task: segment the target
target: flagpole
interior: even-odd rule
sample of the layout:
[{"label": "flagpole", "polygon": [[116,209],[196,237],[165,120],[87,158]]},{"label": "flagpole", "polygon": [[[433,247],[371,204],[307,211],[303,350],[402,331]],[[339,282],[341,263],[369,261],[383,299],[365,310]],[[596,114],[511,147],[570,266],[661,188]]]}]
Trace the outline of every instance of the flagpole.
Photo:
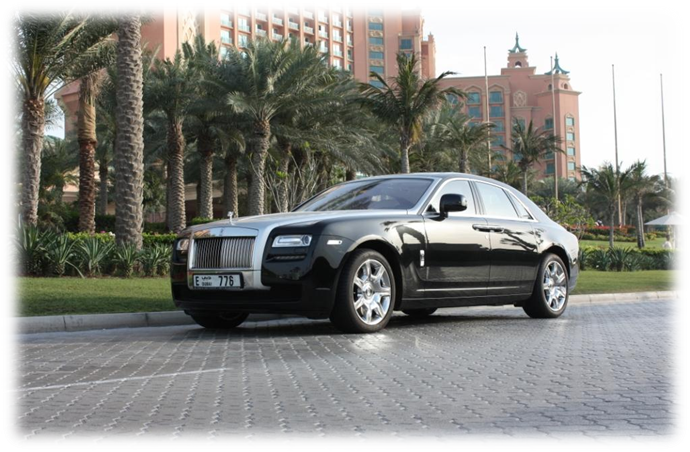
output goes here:
[{"label": "flagpole", "polygon": [[612,63],[613,98],[614,126],[615,154],[616,180],[618,194],[617,195],[618,213],[619,227],[622,223],[622,208],[620,188],[620,181],[619,179],[620,173],[618,151],[617,119],[616,100],[615,70],[615,67]]},{"label": "flagpole", "polygon": [[[489,89],[488,78],[487,65],[486,50],[486,46],[484,46],[484,58],[485,80],[485,109],[486,121],[487,125],[490,121],[489,106]],[[491,145],[491,130],[492,129],[488,128],[487,138],[488,160],[488,175],[490,175],[492,170]]]},{"label": "flagpole", "polygon": [[664,94],[663,85],[663,74],[660,74],[661,96],[662,125],[663,150],[664,172],[664,179],[665,185],[668,189],[669,184],[668,183],[667,169],[666,150],[665,124]]},{"label": "flagpole", "polygon": [[[553,120],[554,136],[559,136],[558,131],[557,124],[560,122],[557,120],[556,109],[555,92],[556,88],[554,75],[555,73],[555,69],[553,63],[553,57],[550,57],[551,70],[552,102],[552,116]],[[559,196],[558,189],[558,152],[554,152],[554,196],[556,200],[556,203],[558,203]]]}]

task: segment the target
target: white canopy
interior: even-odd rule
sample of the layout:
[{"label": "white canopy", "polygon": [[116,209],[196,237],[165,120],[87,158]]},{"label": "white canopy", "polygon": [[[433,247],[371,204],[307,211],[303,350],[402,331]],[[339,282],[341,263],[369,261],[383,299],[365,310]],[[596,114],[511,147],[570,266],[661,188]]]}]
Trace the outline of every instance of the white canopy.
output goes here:
[{"label": "white canopy", "polygon": [[674,212],[673,213],[661,217],[644,224],[647,225],[659,225],[676,226],[681,225],[685,222],[682,216]]}]

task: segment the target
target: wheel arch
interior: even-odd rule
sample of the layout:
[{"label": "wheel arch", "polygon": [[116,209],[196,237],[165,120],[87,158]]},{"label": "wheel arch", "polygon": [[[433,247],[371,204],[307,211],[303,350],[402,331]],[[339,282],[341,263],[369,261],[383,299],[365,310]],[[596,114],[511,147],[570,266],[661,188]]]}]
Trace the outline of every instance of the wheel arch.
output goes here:
[{"label": "wheel arch", "polygon": [[564,248],[553,243],[550,247],[542,252],[542,258],[547,254],[553,254],[558,256],[562,260],[565,265],[568,276],[569,278],[571,275],[571,260]]},{"label": "wheel arch", "polygon": [[[374,237],[368,237],[353,245],[343,260],[343,265],[349,259],[352,252],[359,249],[368,249],[379,252],[388,262],[392,269],[395,282],[396,291],[396,297],[393,309],[397,309],[401,306],[403,290],[403,280],[399,254],[393,245],[383,239]],[[339,279],[342,273],[339,272]]]}]

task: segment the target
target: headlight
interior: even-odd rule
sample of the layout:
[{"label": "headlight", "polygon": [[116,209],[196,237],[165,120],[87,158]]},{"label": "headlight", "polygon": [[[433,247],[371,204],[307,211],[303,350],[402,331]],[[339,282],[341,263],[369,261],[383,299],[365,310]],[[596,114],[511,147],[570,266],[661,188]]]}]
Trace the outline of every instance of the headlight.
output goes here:
[{"label": "headlight", "polygon": [[188,250],[189,243],[189,239],[185,238],[182,238],[177,241],[175,247],[176,250],[182,252],[187,252]]},{"label": "headlight", "polygon": [[283,247],[308,247],[312,240],[312,235],[283,235],[275,238],[272,245],[274,248]]}]

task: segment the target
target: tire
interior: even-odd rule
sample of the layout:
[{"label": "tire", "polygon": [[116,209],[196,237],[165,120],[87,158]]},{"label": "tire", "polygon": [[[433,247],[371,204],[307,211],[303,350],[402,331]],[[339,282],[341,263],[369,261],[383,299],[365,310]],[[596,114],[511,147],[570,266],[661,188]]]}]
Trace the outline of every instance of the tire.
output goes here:
[{"label": "tire", "polygon": [[566,267],[562,260],[556,255],[550,253],[545,255],[541,262],[535,283],[532,295],[523,305],[523,309],[527,315],[533,318],[556,318],[563,314],[567,306],[569,294],[568,291],[569,279]]},{"label": "tire", "polygon": [[212,314],[201,314],[191,315],[192,319],[199,325],[208,329],[231,329],[236,327],[243,323],[247,318],[249,314],[247,313],[216,313]]},{"label": "tire", "polygon": [[431,316],[435,311],[436,313],[437,308],[421,308],[419,309],[415,309],[403,310],[402,312],[411,317],[417,319],[422,319]]},{"label": "tire", "polygon": [[371,333],[379,331],[387,325],[393,313],[396,291],[394,274],[387,260],[378,252],[368,249],[358,249],[353,252],[343,268],[337,289],[334,307],[330,317],[331,322],[340,330],[346,333]]}]

